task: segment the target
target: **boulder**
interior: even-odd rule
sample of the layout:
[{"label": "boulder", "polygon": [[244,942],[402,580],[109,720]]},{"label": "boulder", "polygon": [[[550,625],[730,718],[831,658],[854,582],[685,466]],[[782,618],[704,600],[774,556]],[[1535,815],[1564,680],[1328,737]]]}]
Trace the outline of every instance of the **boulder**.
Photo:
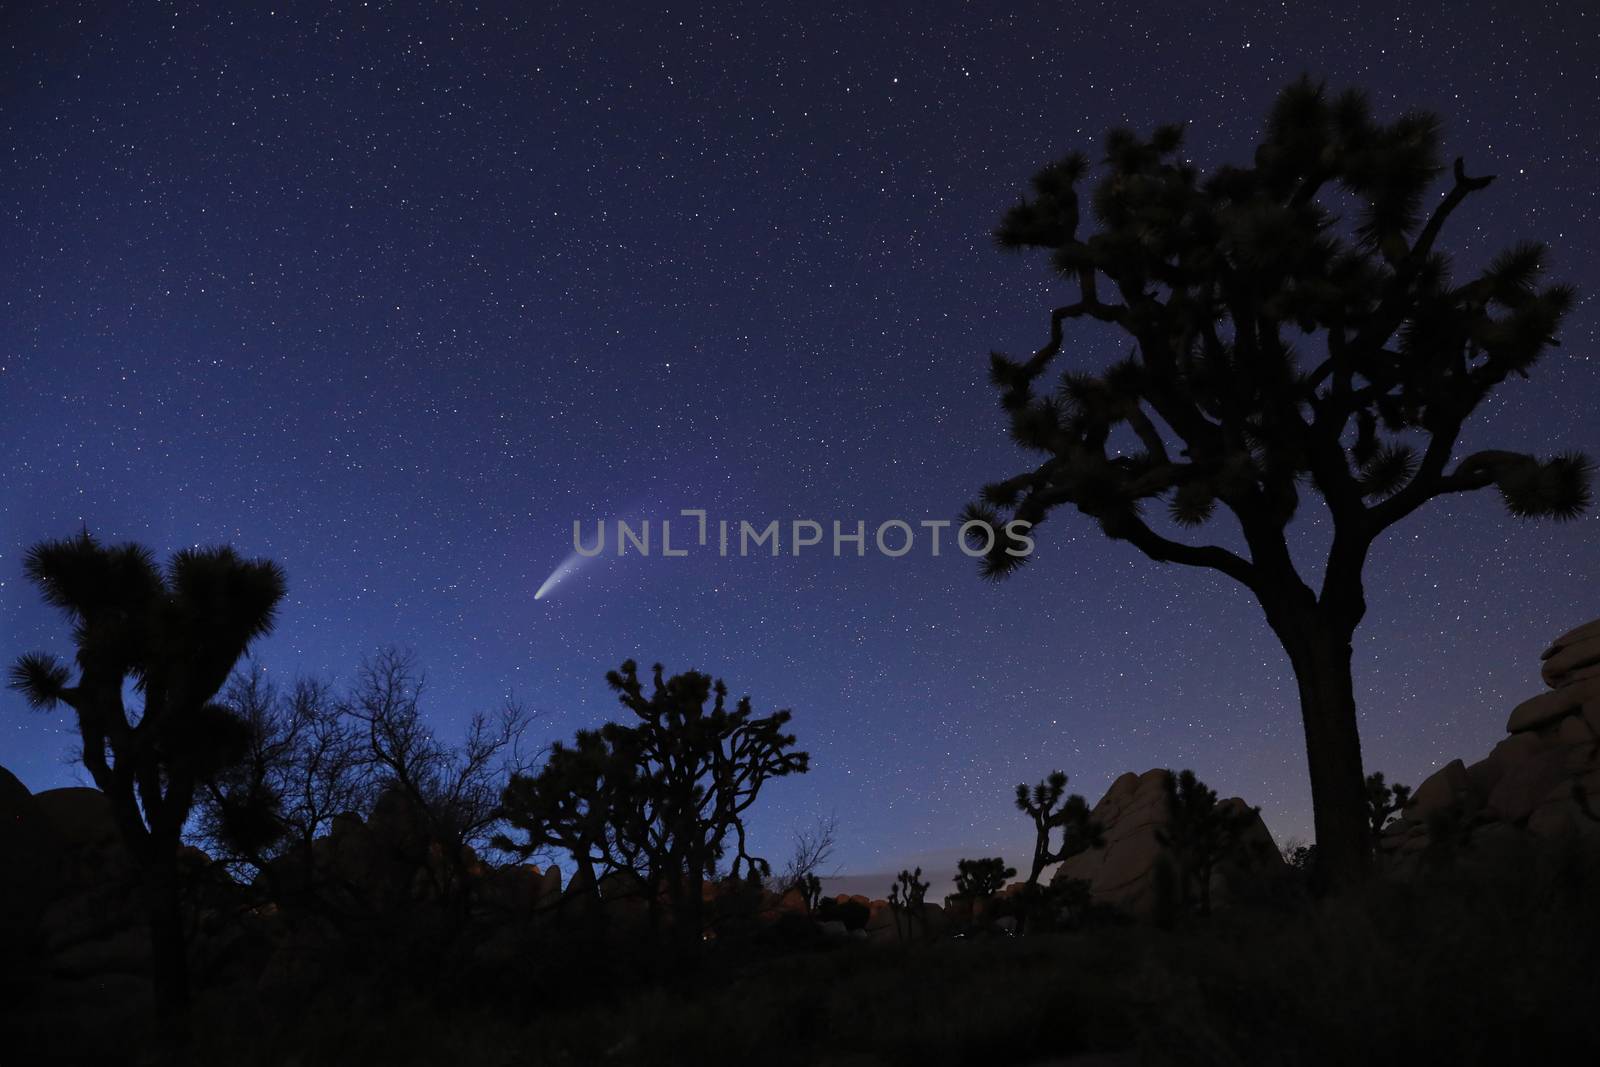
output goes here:
[{"label": "boulder", "polygon": [[32,794],[14,774],[4,767],[0,767],[0,832],[4,832],[5,824],[25,811],[33,808]]},{"label": "boulder", "polygon": [[479,899],[489,906],[514,915],[525,915],[532,912],[540,899],[543,882],[543,876],[538,866],[517,864],[484,871],[477,875],[475,883]]},{"label": "boulder", "polygon": [[1428,777],[1415,791],[1403,811],[1404,817],[1412,821],[1425,823],[1435,815],[1448,811],[1458,810],[1469,804],[1473,793],[1471,779],[1461,760],[1456,758]]},{"label": "boulder", "polygon": [[80,978],[115,974],[144,975],[149,967],[150,940],[148,930],[142,925],[121,926],[103,937],[73,942],[55,951],[49,961],[48,968],[53,975],[66,978]]},{"label": "boulder", "polygon": [[1586,746],[1595,744],[1599,739],[1582,714],[1565,717],[1559,724],[1556,737],[1559,743],[1569,746]]},{"label": "boulder", "polygon": [[1156,768],[1141,775],[1126,773],[1119,777],[1091,813],[1102,828],[1103,847],[1081,853],[1061,863],[1053,879],[1054,883],[1076,878],[1089,881],[1091,895],[1100,902],[1112,904],[1137,915],[1154,910],[1153,877],[1156,864],[1164,851],[1157,834],[1166,821],[1166,770]]},{"label": "boulder", "polygon": [[18,937],[30,929],[39,911],[50,897],[52,871],[46,858],[60,851],[59,833],[46,818],[36,800],[22,783],[6,769],[0,766],[0,938],[11,944],[10,932],[14,931]]},{"label": "boulder", "polygon": [[1591,730],[1600,737],[1600,700],[1586,701],[1583,707],[1582,717]]},{"label": "boulder", "polygon": [[104,846],[114,849],[121,849],[109,798],[98,790],[84,787],[66,787],[43,791],[33,797],[39,809],[68,847]]},{"label": "boulder", "polygon": [[869,940],[876,942],[889,942],[901,940],[904,934],[910,934],[910,930],[902,930],[902,925],[910,926],[909,918],[901,921],[894,909],[886,901],[876,900],[872,902],[868,920],[865,927]]},{"label": "boulder", "polygon": [[1531,733],[1512,734],[1498,743],[1488,756],[1466,768],[1471,788],[1475,795],[1488,797],[1508,770],[1543,748],[1540,738]]},{"label": "boulder", "polygon": [[1542,654],[1541,659],[1548,659],[1562,648],[1579,641],[1596,636],[1600,636],[1600,619],[1595,619],[1566,632],[1555,639],[1547,650]]},{"label": "boulder", "polygon": [[1587,702],[1600,701],[1600,674],[1577,680],[1560,688],[1540,694],[1522,702],[1513,709],[1506,726],[1507,732],[1513,734],[1535,730],[1569,715],[1582,712]]},{"label": "boulder", "polygon": [[1496,819],[1514,823],[1527,818],[1567,777],[1564,755],[1558,747],[1546,746],[1511,769],[1504,777],[1489,796],[1485,809]]},{"label": "boulder", "polygon": [[[1162,894],[1162,869],[1172,864],[1170,852],[1160,839],[1169,819],[1167,784],[1171,773],[1164,769],[1153,769],[1140,775],[1126,773],[1120,776],[1092,810],[1092,817],[1102,828],[1103,846],[1072,857],[1060,864],[1052,879],[1054,885],[1076,878],[1088,882],[1091,898],[1137,917],[1151,917],[1159,910]],[[1284,863],[1264,823],[1257,814],[1241,835],[1232,854],[1217,865],[1212,886],[1214,905],[1223,905],[1229,896],[1241,896],[1247,884],[1281,872]],[[1247,811],[1249,806],[1240,798],[1229,798],[1220,805]]]},{"label": "boulder", "polygon": [[[1450,833],[1468,832],[1474,853],[1483,854],[1486,841],[1503,842],[1506,856],[1526,855],[1541,841],[1579,836],[1600,838],[1600,619],[1559,636],[1542,657],[1541,677],[1554,688],[1522,702],[1512,712],[1507,723],[1508,735],[1483,759],[1464,769],[1455,760],[1420,785],[1399,825],[1386,832],[1381,843],[1384,855],[1403,861],[1432,845],[1430,815],[1447,813],[1457,816]],[[1390,872],[1403,876],[1420,868],[1416,863],[1390,863]]]},{"label": "boulder", "polygon": [[1563,644],[1559,642],[1546,651],[1541,667],[1542,679],[1553,688],[1558,688],[1566,684],[1572,674],[1584,668],[1600,665],[1600,631]]}]

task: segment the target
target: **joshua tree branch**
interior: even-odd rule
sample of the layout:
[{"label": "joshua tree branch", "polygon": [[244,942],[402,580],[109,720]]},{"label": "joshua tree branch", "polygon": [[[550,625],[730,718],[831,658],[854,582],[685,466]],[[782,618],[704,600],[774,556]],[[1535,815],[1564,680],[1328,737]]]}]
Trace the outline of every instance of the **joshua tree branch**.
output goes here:
[{"label": "joshua tree branch", "polygon": [[1082,285],[1082,299],[1075,303],[1055,308],[1051,314],[1050,340],[1024,365],[1029,378],[1036,377],[1059,351],[1063,341],[1063,327],[1065,321],[1086,316],[1105,322],[1122,323],[1127,309],[1119,305],[1108,305],[1101,302],[1095,294],[1091,284],[1085,281]]},{"label": "joshua tree branch", "polygon": [[1175,541],[1158,534],[1139,516],[1130,512],[1111,520],[1106,532],[1113,538],[1127,541],[1158,562],[1173,562],[1191,566],[1215,569],[1254,589],[1258,581],[1257,570],[1251,562],[1224,548],[1212,545],[1197,546]]},{"label": "joshua tree branch", "polygon": [[1412,287],[1445,224],[1451,215],[1471,193],[1484,189],[1495,179],[1491,176],[1472,178],[1466,175],[1463,161],[1459,156],[1453,164],[1454,184],[1422,229],[1410,249],[1397,266],[1384,299],[1353,342],[1352,347],[1359,351],[1375,351],[1383,347],[1400,327],[1413,300]]}]

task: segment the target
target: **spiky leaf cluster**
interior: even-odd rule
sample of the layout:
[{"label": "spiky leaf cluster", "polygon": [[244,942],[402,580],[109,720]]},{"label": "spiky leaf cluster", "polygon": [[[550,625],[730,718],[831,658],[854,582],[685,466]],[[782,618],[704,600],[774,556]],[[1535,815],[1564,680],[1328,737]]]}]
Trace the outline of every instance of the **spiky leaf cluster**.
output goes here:
[{"label": "spiky leaf cluster", "polygon": [[1399,783],[1387,784],[1383,772],[1375,772],[1366,778],[1369,821],[1374,841],[1379,837],[1392,816],[1402,810],[1409,801],[1412,793],[1411,787]]},{"label": "spiky leaf cluster", "polygon": [[[97,785],[108,794],[130,848],[166,854],[187,818],[197,785],[242,757],[251,742],[248,724],[213,699],[251,643],[270,631],[286,586],[282,570],[270,560],[244,560],[228,546],[175,552],[164,569],[144,546],[106,546],[85,531],[74,537],[37,544],[25,555],[24,573],[46,602],[62,611],[72,626],[77,679],[68,664],[48,653],[24,654],[11,668],[9,682],[36,708],[65,703],[77,716],[84,763]],[[124,697],[131,689],[138,705],[130,708]]]},{"label": "spiky leaf cluster", "polygon": [[[1077,296],[1052,312],[1050,340],[1027,360],[993,353],[990,372],[1018,445],[1042,457],[1035,469],[985,488],[976,516],[998,524],[1005,515],[1036,523],[1060,505],[1074,505],[1114,538],[1129,540],[1155,559],[1214,567],[1250,584],[1267,581],[1257,559],[1159,534],[1149,521],[1153,500],[1179,528],[1204,525],[1222,504],[1239,517],[1252,548],[1278,543],[1308,484],[1327,501],[1337,527],[1365,542],[1437,494],[1497,485],[1514,515],[1570,518],[1589,505],[1590,465],[1577,454],[1541,461],[1519,453],[1482,453],[1449,470],[1452,447],[1465,421],[1507,377],[1525,375],[1551,347],[1575,297],[1572,288],[1545,280],[1546,250],[1539,243],[1518,243],[1469,280],[1456,280],[1437,240],[1454,211],[1493,179],[1469,176],[1458,159],[1444,197],[1430,208],[1432,187],[1444,173],[1437,117],[1419,111],[1380,121],[1359,91],[1336,94],[1304,78],[1279,94],[1252,162],[1203,174],[1184,156],[1181,127],[1162,127],[1145,139],[1125,129],[1109,133],[1097,171],[1080,152],[1040,171],[1028,196],[1006,212],[994,236],[1005,249],[1043,249]],[[1132,343],[1132,354],[1100,372],[1076,364],[1050,378],[1070,324],[1083,319],[1109,327]],[[1007,574],[1026,559],[996,553],[982,563],[988,576]]]},{"label": "spiky leaf cluster", "polygon": [[1004,888],[1007,880],[1017,874],[1015,867],[1009,867],[1001,857],[978,859],[962,859],[958,861],[958,873],[955,885],[957,895],[970,900],[986,900]]}]

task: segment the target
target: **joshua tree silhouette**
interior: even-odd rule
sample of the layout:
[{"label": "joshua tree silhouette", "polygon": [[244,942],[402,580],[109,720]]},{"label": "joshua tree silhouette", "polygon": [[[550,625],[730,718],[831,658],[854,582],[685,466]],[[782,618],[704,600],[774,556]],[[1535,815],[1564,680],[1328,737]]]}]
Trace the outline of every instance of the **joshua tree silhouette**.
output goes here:
[{"label": "joshua tree silhouette", "polygon": [[926,929],[926,917],[924,911],[925,895],[931,883],[921,880],[922,869],[918,867],[914,870],[902,870],[890,890],[887,900],[895,916],[897,936],[902,939],[909,937],[914,928]]},{"label": "joshua tree silhouette", "polygon": [[[1160,126],[1147,140],[1121,129],[1106,137],[1105,172],[1088,196],[1096,233],[1080,233],[1079,188],[1091,171],[1085,155],[1072,154],[1035,174],[1032,194],[1007,212],[995,235],[1004,248],[1049,250],[1053,268],[1077,287],[1076,298],[1050,312],[1050,340],[1027,360],[992,356],[992,374],[1018,443],[1044,457],[1037,468],[988,486],[967,517],[1001,525],[1003,510],[1031,523],[1068,504],[1157,561],[1214,569],[1243,584],[1257,599],[1297,674],[1322,868],[1338,882],[1359,878],[1369,866],[1371,840],[1351,672],[1351,640],[1367,608],[1362,576],[1369,549],[1381,534],[1439,496],[1494,486],[1513,515],[1572,518],[1590,504],[1591,462],[1576,452],[1541,460],[1516,451],[1482,450],[1451,463],[1461,427],[1508,377],[1524,377],[1551,344],[1575,297],[1571,287],[1543,283],[1544,245],[1525,242],[1505,251],[1474,279],[1454,281],[1438,241],[1448,220],[1493,179],[1469,174],[1458,158],[1449,190],[1429,213],[1423,200],[1441,169],[1439,119],[1420,111],[1379,123],[1359,91],[1337,96],[1303,78],[1280,93],[1251,167],[1223,166],[1206,178],[1182,156],[1182,127]],[[1105,325],[1133,342],[1133,354],[1099,374],[1070,368],[1054,390],[1041,381],[1063,346],[1065,324],[1082,319]],[[1319,588],[1300,576],[1285,537],[1307,485],[1324,500],[1333,532]],[[1152,519],[1148,506],[1160,500],[1177,528],[1198,527],[1222,505],[1238,522],[1244,551],[1190,541]],[[996,550],[983,563],[989,576],[1006,574],[1027,560]],[[1348,221],[1335,212],[1339,196],[1358,207]]]},{"label": "joshua tree silhouette", "polygon": [[632,725],[609,723],[596,733],[580,734],[574,748],[556,747],[545,767],[536,776],[515,775],[503,794],[501,815],[527,835],[522,843],[498,842],[525,853],[548,845],[572,851],[580,865],[638,871],[649,887],[652,915],[660,892],[666,892],[681,940],[698,942],[702,923],[703,886],[733,841],[735,854],[728,877],[770,874],[770,864],[747,851],[743,816],[769,779],[807,771],[809,754],[793,750],[795,736],[782,731],[792,716],[787,709],[756,717],[747,696],[729,708],[725,683],[695,671],[664,678],[660,664],[653,668],[653,686],[647,691],[632,660],[606,678],[635,719]]},{"label": "joshua tree silhouette", "polygon": [[[179,1047],[187,1042],[189,988],[178,867],[180,837],[200,784],[243,756],[249,744],[248,725],[228,709],[212,701],[251,642],[269,632],[285,589],[285,577],[275,562],[242,559],[227,547],[179,551],[163,571],[148,550],[136,544],[104,546],[86,532],[74,538],[37,544],[27,554],[24,572],[48,603],[62,610],[73,625],[77,674],[53,654],[33,653],[21,657],[11,669],[11,682],[36,708],[64,704],[75,712],[82,743],[81,759],[98,787],[107,795],[120,835],[143,876],[152,947],[152,977],[162,1041]],[[129,687],[142,698],[136,710],[124,704]]]},{"label": "joshua tree silhouette", "polygon": [[[1025,907],[1020,918],[1025,927],[1030,912],[1039,904],[1039,879],[1045,867],[1079,854],[1102,843],[1101,827],[1090,819],[1090,809],[1084,798],[1079,794],[1064,795],[1069,776],[1058,769],[1030,789],[1024,782],[1017,785],[1015,795],[1017,809],[1030,817],[1035,829],[1035,845],[1024,892]],[[1059,847],[1051,848],[1051,840],[1058,829],[1061,835]]]},{"label": "joshua tree silhouette", "polygon": [[1375,845],[1391,816],[1402,810],[1409,800],[1412,792],[1411,787],[1397,783],[1392,785],[1386,783],[1384,773],[1375,772],[1366,778],[1370,830]]},{"label": "joshua tree silhouette", "polygon": [[957,895],[972,901],[986,900],[1004,888],[1007,879],[1014,877],[1017,873],[1016,868],[1007,866],[1001,857],[978,859],[962,859],[958,861],[958,873],[955,885]]},{"label": "joshua tree silhouette", "polygon": [[[1030,888],[1036,886],[1044,868],[1099,845],[1101,828],[1090,819],[1089,805],[1081,795],[1073,794],[1063,799],[1068,778],[1064,772],[1054,770],[1047,778],[1029,789],[1024,783],[1016,787],[1015,802],[1018,810],[1029,816],[1034,825],[1036,834],[1035,845],[1027,883]],[[1061,833],[1060,845],[1052,850],[1051,839],[1058,829]]]},{"label": "joshua tree silhouette", "polygon": [[1242,831],[1258,816],[1258,809],[1232,809],[1219,805],[1216,793],[1199,780],[1193,771],[1187,769],[1179,773],[1168,772],[1165,782],[1169,814],[1167,826],[1158,831],[1158,839],[1172,851],[1178,866],[1180,904],[1194,903],[1201,915],[1210,915],[1212,875],[1217,863],[1236,850]]}]

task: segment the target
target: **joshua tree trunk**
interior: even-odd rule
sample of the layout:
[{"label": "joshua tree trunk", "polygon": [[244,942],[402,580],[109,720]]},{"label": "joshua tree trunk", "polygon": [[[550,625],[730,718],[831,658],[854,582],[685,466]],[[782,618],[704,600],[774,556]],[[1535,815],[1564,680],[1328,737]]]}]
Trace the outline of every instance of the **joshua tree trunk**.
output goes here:
[{"label": "joshua tree trunk", "polygon": [[[702,869],[697,868],[689,874],[684,896],[681,902],[680,916],[682,943],[687,951],[692,953],[698,950],[703,935],[704,915],[704,891],[705,877]],[[695,856],[695,862],[700,862]]]},{"label": "joshua tree trunk", "polygon": [[1360,880],[1370,868],[1370,838],[1360,744],[1353,687],[1351,638],[1353,629],[1329,622],[1321,611],[1301,615],[1288,627],[1274,626],[1290,658],[1297,679],[1312,792],[1318,860],[1317,879],[1334,888]]},{"label": "joshua tree trunk", "polygon": [[189,1046],[190,997],[186,942],[175,853],[172,860],[157,859],[148,866],[145,875],[146,910],[151,937],[151,975],[156,1013],[157,1047],[169,1062],[181,1062]]}]

